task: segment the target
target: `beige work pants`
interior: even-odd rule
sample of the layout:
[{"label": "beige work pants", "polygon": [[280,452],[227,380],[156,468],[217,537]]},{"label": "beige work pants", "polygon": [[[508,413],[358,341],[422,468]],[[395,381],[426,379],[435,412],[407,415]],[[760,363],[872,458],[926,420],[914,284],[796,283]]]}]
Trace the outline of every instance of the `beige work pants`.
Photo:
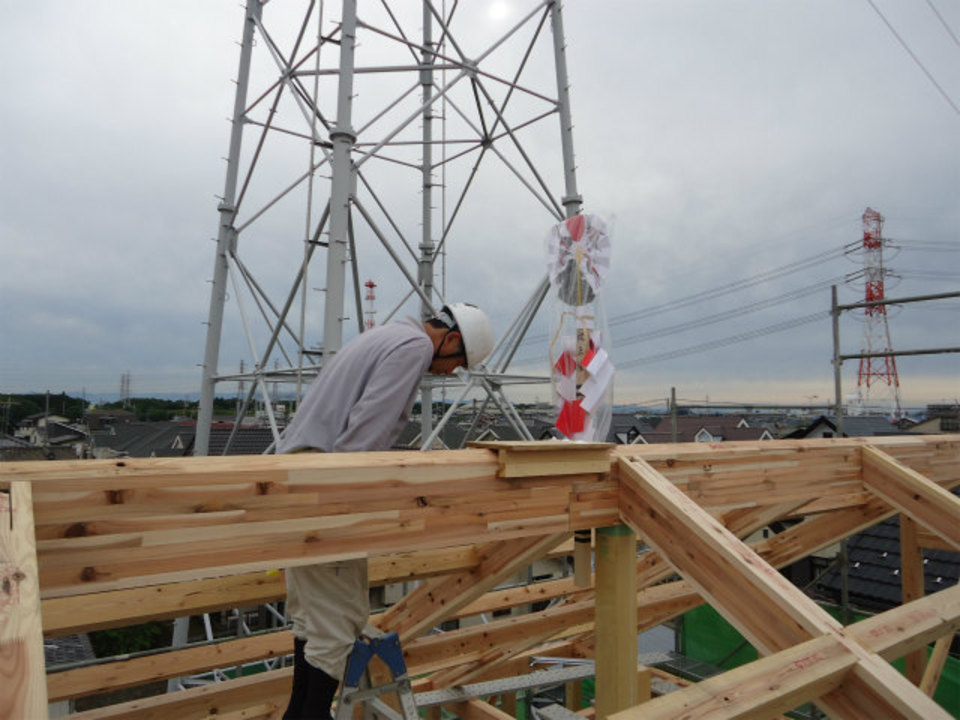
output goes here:
[{"label": "beige work pants", "polygon": [[369,618],[369,602],[367,560],[363,558],[286,569],[287,601],[287,614],[292,619],[294,636],[306,641],[305,656],[308,663],[338,680],[342,679],[348,655]]}]

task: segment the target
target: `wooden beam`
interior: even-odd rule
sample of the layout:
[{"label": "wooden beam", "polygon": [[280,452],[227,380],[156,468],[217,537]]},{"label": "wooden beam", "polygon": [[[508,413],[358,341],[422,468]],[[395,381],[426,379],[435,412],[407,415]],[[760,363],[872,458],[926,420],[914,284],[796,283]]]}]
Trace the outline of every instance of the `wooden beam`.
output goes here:
[{"label": "wooden beam", "polygon": [[862,718],[858,707],[870,709],[869,717],[927,719],[946,717],[941,708],[920,692],[880,657],[867,651],[844,635],[842,627],[812,601],[725,529],[708,514],[646,463],[636,460],[620,462],[621,514],[635,528],[711,600],[715,608],[766,654],[783,650],[815,637],[832,636],[859,659],[838,690],[832,691],[818,701],[826,710],[840,718]]},{"label": "wooden beam", "polygon": [[946,661],[949,655],[950,647],[953,640],[954,633],[951,633],[938,639],[931,654],[920,683],[919,686],[921,691],[927,695],[933,697]]},{"label": "wooden beam", "polygon": [[611,443],[568,443],[552,441],[497,441],[493,442],[469,442],[470,447],[491,449],[497,453],[498,461],[498,477],[509,478],[587,473],[609,473],[612,461],[609,451],[615,446]]},{"label": "wooden beam", "polygon": [[637,597],[636,572],[637,536],[626,524],[596,529],[596,614],[595,618],[596,640],[596,715],[599,720],[604,720],[613,713],[638,703],[636,690],[637,644]]},{"label": "wooden beam", "polygon": [[[917,541],[917,523],[907,515],[900,514],[901,597],[901,604],[905,605],[923,597],[925,592],[923,553]],[[916,685],[919,685],[922,679],[926,660],[926,651],[922,648],[908,653],[905,657],[905,676]]]},{"label": "wooden beam", "polygon": [[[151,619],[167,619],[192,615],[228,608],[244,607],[282,600],[287,592],[282,574],[261,571],[235,575],[61,597],[43,598],[42,603],[44,634],[49,637],[141,623]],[[476,566],[477,558],[473,545],[411,553],[401,553],[372,557],[369,561],[370,586],[428,578],[438,574],[460,571]]]},{"label": "wooden beam", "polygon": [[911,651],[922,648],[946,634],[953,634],[960,631],[960,584],[946,589],[850,625],[846,629],[847,633],[868,651],[878,654],[889,661],[902,657]]},{"label": "wooden beam", "polygon": [[655,548],[725,616],[756,647],[765,653],[778,651],[841,627],[811,600],[727,530],[716,520],[644,461],[634,460],[620,463],[621,513],[625,520]]},{"label": "wooden beam", "polygon": [[203,720],[233,713],[240,713],[267,704],[284,709],[289,698],[292,674],[292,667],[227,681],[141,699],[69,715],[70,720],[172,720]]},{"label": "wooden beam", "polygon": [[[46,598],[41,601],[44,634],[48,637],[136,624],[153,619],[167,619],[231,608],[252,606],[282,600],[287,592],[282,573],[255,572],[237,575],[62,597]],[[369,559],[370,586],[424,579],[477,567],[478,559],[475,545],[376,556]],[[548,599],[567,593],[567,588],[562,584],[555,588],[546,582],[503,591],[504,598],[491,597],[488,602],[493,607],[506,607]],[[565,542],[547,554],[547,557],[562,557],[572,553],[572,542]],[[473,614],[490,611],[485,605],[479,604],[464,614]],[[525,592],[529,597],[510,601],[508,597]]]},{"label": "wooden beam", "polygon": [[41,621],[39,577],[35,547],[31,485],[26,482],[12,482],[9,492],[0,491],[0,682],[0,718],[38,718],[47,716],[47,701]]},{"label": "wooden beam", "polygon": [[[473,450],[444,454],[444,462],[423,459],[436,453],[424,453],[408,458],[401,453],[363,453],[332,460],[320,454],[310,461],[275,459],[285,476],[261,462],[252,464],[261,474],[239,471],[241,500],[220,497],[237,489],[238,483],[227,485],[219,472],[237,470],[235,464],[212,463],[213,458],[202,458],[185,476],[209,485],[185,485],[182,477],[171,479],[169,465],[136,463],[134,469],[100,466],[100,475],[76,469],[95,489],[84,492],[73,477],[32,475],[46,500],[43,506],[55,519],[44,527],[65,527],[64,536],[41,540],[38,547],[45,597],[50,597],[196,579],[354,557],[464,545],[560,532],[616,518],[616,484],[596,473],[497,479],[491,451]],[[83,506],[100,514],[104,497],[110,502],[111,522],[83,521],[84,515],[62,516]],[[168,502],[172,494],[180,505],[180,512],[144,520],[158,501]]]},{"label": "wooden beam", "polygon": [[[134,685],[183,674],[185,666],[192,672],[201,672],[214,667],[247,662],[288,652],[290,645],[289,634],[285,632],[274,635],[223,642],[216,648],[190,648],[161,656],[135,659],[116,664],[59,673],[49,676],[51,698],[87,695],[111,686],[112,678],[121,678],[124,685]],[[916,602],[850,626],[847,631],[869,650],[891,660],[960,627],[960,585]],[[408,646],[408,662],[418,671],[451,667],[458,662],[458,647],[464,657],[476,657],[491,648],[488,637],[475,631],[455,631],[431,639],[422,650],[416,642]],[[702,599],[685,583],[666,583],[638,592],[637,630],[657,625],[701,603]],[[590,621],[592,612],[584,616],[584,605],[565,608],[561,606],[552,609],[552,617],[524,616],[490,624],[484,629],[494,634],[495,643],[501,647],[513,638],[532,638],[555,632],[558,628]],[[542,598],[528,596],[518,588],[492,593],[524,602]],[[794,557],[778,551],[778,560],[791,563]],[[793,541],[794,553],[804,554],[804,547]],[[437,656],[448,658],[442,666],[436,666]],[[570,579],[563,581],[572,589]]]},{"label": "wooden beam", "polygon": [[418,636],[499,584],[513,573],[545,555],[549,551],[568,539],[569,533],[516,539],[484,545],[477,549],[478,564],[469,570],[458,574],[428,580],[386,611],[379,619],[379,626],[386,631],[396,631],[403,642]]},{"label": "wooden beam", "polygon": [[918,544],[925,549],[934,549],[955,552],[954,548],[946,541],[938,535],[932,533],[921,526],[918,530]]},{"label": "wooden beam", "polygon": [[900,463],[894,458],[877,448],[865,446],[862,450],[863,475],[864,483],[876,494],[952,545],[953,549],[960,550],[960,524],[955,519],[960,516],[960,499],[916,471]]},{"label": "wooden beam", "polygon": [[675,720],[680,717],[701,720],[755,719],[763,720],[801,705],[810,698],[826,694],[838,687],[846,674],[856,665],[858,658],[831,636],[816,638],[700,682],[683,690],[659,697],[612,716],[610,720]]},{"label": "wooden beam", "polygon": [[290,654],[293,643],[291,631],[285,630],[276,632],[181,649],[52,673],[47,676],[47,690],[50,702],[81,697],[117,689],[142,685],[171,678],[201,673],[216,668],[226,668]]}]

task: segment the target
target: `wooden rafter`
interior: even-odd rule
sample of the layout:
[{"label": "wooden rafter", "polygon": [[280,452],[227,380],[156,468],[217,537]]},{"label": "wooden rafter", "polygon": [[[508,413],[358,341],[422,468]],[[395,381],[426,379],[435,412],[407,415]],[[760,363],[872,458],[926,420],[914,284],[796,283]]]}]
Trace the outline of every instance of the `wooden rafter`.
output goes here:
[{"label": "wooden rafter", "polygon": [[499,584],[512,574],[541,558],[558,545],[568,539],[569,534],[554,534],[498,542],[484,545],[477,549],[478,563],[467,571],[428,580],[384,613],[378,623],[382,630],[396,631],[403,641],[416,637],[445,619],[454,615],[457,611]]},{"label": "wooden rafter", "polygon": [[876,448],[867,446],[862,449],[864,483],[877,495],[949,543],[955,551],[960,551],[960,523],[956,522],[960,514],[960,499],[914,470],[898,462],[891,456]]},{"label": "wooden rafter", "polygon": [[764,653],[768,654],[790,649],[809,640],[828,636],[857,659],[836,689],[832,689],[817,701],[835,716],[855,718],[865,716],[926,719],[947,716],[941,708],[920,692],[882,659],[848,638],[836,622],[701,508],[642,459],[621,460],[621,512],[624,518],[671,562],[689,580],[694,583],[719,611]]}]

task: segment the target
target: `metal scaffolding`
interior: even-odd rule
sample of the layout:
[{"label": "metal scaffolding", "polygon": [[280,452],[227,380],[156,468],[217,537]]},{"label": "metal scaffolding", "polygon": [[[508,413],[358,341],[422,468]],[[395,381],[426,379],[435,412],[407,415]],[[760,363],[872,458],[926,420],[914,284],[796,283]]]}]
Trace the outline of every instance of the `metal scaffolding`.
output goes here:
[{"label": "metal scaffolding", "polygon": [[[502,32],[481,21],[493,3],[422,2],[414,14],[409,3],[344,1],[273,4],[246,0],[224,192],[220,203],[195,455],[207,455],[214,400],[219,383],[243,383],[247,393],[239,405],[238,422],[257,394],[261,397],[276,440],[280,430],[267,387],[282,383],[299,397],[305,384],[342,345],[347,333],[364,331],[360,273],[382,258],[393,268],[377,279],[378,295],[390,308],[387,321],[411,301],[425,317],[444,304],[447,254],[456,263],[456,247],[483,234],[468,227],[480,171],[495,167],[502,200],[544,215],[543,228],[580,212],[581,199],[577,189],[561,6],[558,0],[530,2],[521,18]],[[504,385],[542,379],[508,374],[509,365],[545,294],[545,281],[535,286],[485,367],[447,381],[463,385],[462,398],[475,389],[525,433],[503,391]],[[224,372],[224,358],[243,338],[250,356],[239,373]],[[429,377],[423,385],[423,408],[431,408],[432,391],[444,381]],[[424,411],[423,439],[440,432]],[[347,298],[352,282],[354,310]],[[323,288],[310,285],[322,277]]]}]

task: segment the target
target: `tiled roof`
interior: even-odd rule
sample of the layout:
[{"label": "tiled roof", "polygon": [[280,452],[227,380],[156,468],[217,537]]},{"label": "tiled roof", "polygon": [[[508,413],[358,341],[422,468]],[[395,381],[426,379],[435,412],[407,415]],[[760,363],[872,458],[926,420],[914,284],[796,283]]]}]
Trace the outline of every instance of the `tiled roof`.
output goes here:
[{"label": "tiled roof", "polygon": [[[847,545],[849,562],[848,573],[848,585],[851,604],[867,610],[881,611],[900,605],[902,601],[900,569],[901,565],[899,516],[895,516],[849,538]],[[960,575],[960,552],[924,548],[925,593],[929,594],[955,585]],[[823,577],[819,585],[820,590],[839,603],[841,588],[841,578],[839,570],[832,570]]]},{"label": "tiled roof", "polygon": [[224,455],[241,455],[264,454],[274,442],[274,437],[270,427],[239,427],[228,450],[224,452],[226,445],[233,431],[233,427],[224,427],[216,425],[211,428],[209,442],[208,455],[213,456]]},{"label": "tiled roof", "polygon": [[[844,437],[866,437],[892,435],[901,433],[900,429],[886,417],[880,416],[843,416]],[[808,425],[802,427],[787,435],[786,438],[803,438],[809,436],[820,428],[826,427],[832,432],[836,432],[836,422],[835,417],[821,416]]]},{"label": "tiled roof", "polygon": [[0,434],[0,448],[27,448],[31,447],[30,443],[25,440],[6,434]]},{"label": "tiled roof", "polygon": [[184,455],[184,449],[177,450],[176,446],[186,448],[191,444],[195,433],[194,424],[172,421],[168,422],[142,422],[120,423],[109,429],[94,431],[93,435],[95,447],[108,448],[132,457],[168,456],[171,452],[175,455]]},{"label": "tiled roof", "polygon": [[64,665],[95,660],[95,655],[87,634],[77,634],[73,635],[44,639],[44,649],[45,663],[48,668],[60,665]]}]

